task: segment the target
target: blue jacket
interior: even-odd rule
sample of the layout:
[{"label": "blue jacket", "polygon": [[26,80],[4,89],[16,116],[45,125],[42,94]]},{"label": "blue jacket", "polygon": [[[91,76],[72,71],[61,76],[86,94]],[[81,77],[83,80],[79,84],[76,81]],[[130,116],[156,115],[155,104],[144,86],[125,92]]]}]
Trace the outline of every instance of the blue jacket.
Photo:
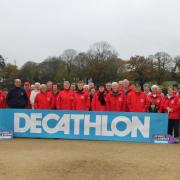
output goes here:
[{"label": "blue jacket", "polygon": [[27,107],[28,102],[28,98],[26,93],[24,89],[20,87],[15,87],[9,91],[6,99],[7,103],[9,108],[15,108],[22,109]]}]

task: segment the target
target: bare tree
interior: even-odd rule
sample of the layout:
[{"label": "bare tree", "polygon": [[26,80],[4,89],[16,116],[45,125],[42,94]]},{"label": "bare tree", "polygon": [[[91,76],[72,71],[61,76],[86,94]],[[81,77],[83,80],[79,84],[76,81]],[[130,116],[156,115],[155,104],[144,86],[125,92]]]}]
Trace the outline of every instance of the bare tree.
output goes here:
[{"label": "bare tree", "polygon": [[64,62],[66,62],[67,67],[68,77],[71,77],[71,73],[73,68],[73,62],[75,58],[77,53],[76,50],[72,49],[68,49],[66,50],[62,53],[61,57]]},{"label": "bare tree", "polygon": [[173,60],[172,58],[168,53],[164,52],[158,52],[154,55],[149,57],[152,58],[153,62],[154,62],[155,68],[157,72],[156,74],[158,82],[158,83],[162,83],[167,77],[166,76],[168,73],[169,72],[172,70],[173,66]]},{"label": "bare tree", "polygon": [[89,52],[88,50],[88,54],[91,60],[92,59],[98,61],[106,61],[110,59],[117,58],[118,54],[108,42],[102,41],[103,42],[98,42],[94,44],[91,46]]}]

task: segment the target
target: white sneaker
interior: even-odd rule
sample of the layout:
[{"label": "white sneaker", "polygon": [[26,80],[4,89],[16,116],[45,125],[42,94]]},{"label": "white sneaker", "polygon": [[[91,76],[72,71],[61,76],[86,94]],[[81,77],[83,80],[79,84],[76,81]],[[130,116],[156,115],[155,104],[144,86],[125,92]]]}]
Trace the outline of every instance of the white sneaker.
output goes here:
[{"label": "white sneaker", "polygon": [[178,144],[180,142],[179,138],[176,138],[176,139],[174,143]]}]

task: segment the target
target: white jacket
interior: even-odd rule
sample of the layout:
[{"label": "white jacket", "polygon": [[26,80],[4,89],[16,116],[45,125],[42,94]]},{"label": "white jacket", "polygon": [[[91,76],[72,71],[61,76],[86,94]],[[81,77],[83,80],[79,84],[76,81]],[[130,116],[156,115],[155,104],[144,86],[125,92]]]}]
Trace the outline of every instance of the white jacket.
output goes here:
[{"label": "white jacket", "polygon": [[34,103],[36,95],[41,91],[39,90],[34,90],[31,92],[30,99],[30,104],[32,105],[32,109],[34,109]]}]

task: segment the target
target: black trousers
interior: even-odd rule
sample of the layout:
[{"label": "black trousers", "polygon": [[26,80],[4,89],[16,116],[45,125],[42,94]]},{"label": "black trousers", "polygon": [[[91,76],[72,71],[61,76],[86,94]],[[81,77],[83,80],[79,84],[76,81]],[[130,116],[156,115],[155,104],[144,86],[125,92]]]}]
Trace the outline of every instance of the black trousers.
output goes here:
[{"label": "black trousers", "polygon": [[179,131],[178,133],[179,129],[179,120],[177,119],[169,119],[168,122],[168,133],[169,135],[173,135],[173,130],[174,132],[174,137],[177,138],[179,137]]}]

